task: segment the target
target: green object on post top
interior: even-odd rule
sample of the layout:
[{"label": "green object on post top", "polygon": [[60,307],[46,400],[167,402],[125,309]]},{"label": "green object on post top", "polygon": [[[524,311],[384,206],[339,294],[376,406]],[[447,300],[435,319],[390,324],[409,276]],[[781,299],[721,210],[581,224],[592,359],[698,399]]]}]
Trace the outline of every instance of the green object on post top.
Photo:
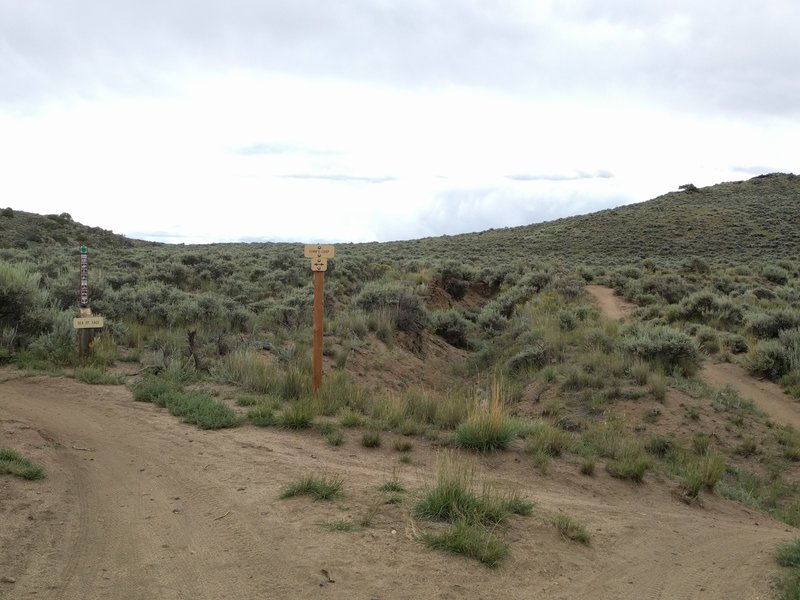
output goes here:
[{"label": "green object on post top", "polygon": [[80,248],[80,253],[83,254],[87,254],[88,252],[88,248],[84,245],[83,244]]}]

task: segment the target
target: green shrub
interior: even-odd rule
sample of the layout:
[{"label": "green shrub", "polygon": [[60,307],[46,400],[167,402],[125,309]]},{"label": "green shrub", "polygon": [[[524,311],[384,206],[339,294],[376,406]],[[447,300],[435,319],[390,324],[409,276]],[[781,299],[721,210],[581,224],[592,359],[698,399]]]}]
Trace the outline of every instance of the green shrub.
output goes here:
[{"label": "green shrub", "polygon": [[44,325],[38,312],[43,307],[47,297],[45,292],[39,288],[41,275],[30,270],[25,264],[0,261],[0,330],[6,327],[15,328],[18,334],[24,337],[30,334],[38,333]]},{"label": "green shrub", "polygon": [[247,416],[251,423],[256,426],[260,427],[277,426],[279,423],[279,419],[275,414],[273,408],[266,406],[259,406],[248,411]]},{"label": "green shrub", "polygon": [[116,375],[110,375],[106,373],[101,368],[93,366],[89,366],[81,368],[75,368],[74,375],[76,380],[93,385],[122,385],[125,381],[125,376],[120,374]]},{"label": "green shrub", "polygon": [[749,348],[747,341],[742,335],[731,333],[726,333],[723,338],[723,346],[729,351],[734,354],[741,354],[747,352]]},{"label": "green shrub", "polygon": [[310,402],[304,401],[291,403],[281,414],[278,420],[278,425],[283,428],[290,429],[305,429],[310,428],[313,422],[314,412]]},{"label": "green shrub", "polygon": [[735,388],[730,384],[726,384],[725,387],[713,393],[711,400],[711,405],[714,410],[719,411],[725,411],[733,413],[739,421],[743,421],[743,414],[763,415],[764,413],[757,408],[753,401],[743,398]]},{"label": "green shrub", "polygon": [[791,328],[800,327],[800,311],[794,310],[779,310],[768,313],[754,313],[748,316],[746,326],[748,332],[757,337],[764,339],[777,338],[782,330],[793,329]]},{"label": "green shrub", "polygon": [[796,568],[800,567],[800,536],[788,542],[782,544],[776,549],[775,558],[779,565],[786,567]]},{"label": "green shrub", "polygon": [[766,340],[758,343],[755,347],[748,355],[745,361],[745,367],[750,374],[761,377],[766,377],[773,380],[778,380],[789,371],[790,367],[791,359],[789,352],[778,340]]},{"label": "green shrub", "polygon": [[615,455],[606,465],[607,472],[614,477],[622,479],[627,479],[639,483],[643,481],[644,474],[650,466],[650,460],[639,445],[635,443],[626,441]]},{"label": "green shrub", "polygon": [[485,332],[491,335],[498,334],[505,330],[508,324],[508,318],[502,313],[498,304],[494,302],[488,302],[481,310],[477,318],[477,325]]},{"label": "green shrub", "polygon": [[179,391],[180,387],[174,381],[155,375],[147,373],[131,385],[134,400],[153,403],[161,406],[165,406],[160,400],[167,395]]},{"label": "green shrub", "polygon": [[179,392],[166,397],[166,407],[172,415],[182,417],[185,422],[196,425],[202,429],[216,429],[234,427],[239,424],[239,419],[229,406],[203,392]]},{"label": "green shrub", "polygon": [[461,300],[465,296],[470,284],[474,277],[474,272],[469,268],[460,262],[450,262],[442,268],[439,277],[439,282],[443,289],[455,300]]},{"label": "green shrub", "polygon": [[552,457],[558,456],[569,447],[571,441],[569,433],[540,421],[533,423],[531,427],[526,431],[527,435],[526,452],[533,454],[540,452]]},{"label": "green shrub", "polygon": [[544,340],[539,340],[529,345],[509,359],[506,363],[506,368],[509,373],[516,375],[520,374],[529,369],[538,369],[543,367],[549,362],[552,355],[552,350]]},{"label": "green shrub", "polygon": [[381,436],[379,431],[366,431],[362,436],[362,444],[364,447],[371,448],[379,447],[381,444]]},{"label": "green shrub", "polygon": [[421,299],[413,293],[402,287],[396,285],[377,283],[368,283],[354,301],[356,307],[371,313],[383,310],[390,311],[393,316],[395,326],[398,330],[413,333],[420,333],[428,326],[430,319]]},{"label": "green shrub", "polygon": [[470,323],[462,315],[458,310],[451,309],[447,311],[433,313],[432,317],[433,329],[435,333],[449,344],[458,348],[468,349],[470,345],[467,335]]},{"label": "green shrub", "polygon": [[800,373],[800,327],[794,328],[781,331],[779,335],[779,342],[783,345],[787,352],[789,360],[789,369]]},{"label": "green shrub", "polygon": [[74,364],[77,360],[77,335],[72,323],[73,316],[72,312],[55,310],[51,309],[46,312],[43,320],[46,330],[29,343],[28,347],[31,352],[41,357],[45,357],[52,362],[59,365]]},{"label": "green shrub", "polygon": [[786,270],[780,267],[773,265],[765,265],[762,269],[761,273],[764,278],[770,282],[779,285],[785,285],[788,280],[788,274]]},{"label": "green shrub", "polygon": [[701,354],[696,342],[689,336],[682,332],[668,327],[643,325],[636,327],[631,327],[625,333],[621,341],[622,348],[631,355],[648,361],[663,369],[667,373],[681,373],[685,375],[691,375],[697,372],[701,363]]}]

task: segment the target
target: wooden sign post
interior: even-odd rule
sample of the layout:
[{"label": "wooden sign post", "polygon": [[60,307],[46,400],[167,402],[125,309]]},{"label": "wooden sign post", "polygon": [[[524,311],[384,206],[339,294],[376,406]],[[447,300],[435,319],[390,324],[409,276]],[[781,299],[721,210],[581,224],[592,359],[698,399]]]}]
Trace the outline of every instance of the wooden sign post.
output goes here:
[{"label": "wooden sign post", "polygon": [[324,318],[324,274],[327,269],[327,260],[334,257],[334,247],[330,245],[306,245],[304,249],[305,257],[311,259],[311,269],[314,275],[313,335],[313,348],[312,353],[313,375],[312,383],[314,395],[318,396],[322,381],[322,373]]},{"label": "wooden sign post", "polygon": [[104,323],[103,317],[93,316],[89,304],[88,269],[88,248],[84,245],[80,247],[80,272],[79,297],[80,317],[73,319],[73,328],[78,330],[78,347],[79,357],[83,358],[87,356],[89,352],[91,342],[94,336],[95,330],[103,327]]}]

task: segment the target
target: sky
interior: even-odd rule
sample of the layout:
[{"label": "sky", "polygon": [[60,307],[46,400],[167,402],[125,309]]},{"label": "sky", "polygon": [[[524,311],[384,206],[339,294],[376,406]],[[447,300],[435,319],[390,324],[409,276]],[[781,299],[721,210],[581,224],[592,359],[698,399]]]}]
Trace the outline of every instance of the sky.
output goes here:
[{"label": "sky", "polygon": [[699,187],[775,171],[800,173],[800,79],[798,75],[800,3],[795,0],[605,0],[0,0],[0,206],[44,214],[67,212],[79,222],[136,238],[175,243],[250,241],[335,242],[385,241],[454,234],[535,223],[651,199],[691,182]]}]

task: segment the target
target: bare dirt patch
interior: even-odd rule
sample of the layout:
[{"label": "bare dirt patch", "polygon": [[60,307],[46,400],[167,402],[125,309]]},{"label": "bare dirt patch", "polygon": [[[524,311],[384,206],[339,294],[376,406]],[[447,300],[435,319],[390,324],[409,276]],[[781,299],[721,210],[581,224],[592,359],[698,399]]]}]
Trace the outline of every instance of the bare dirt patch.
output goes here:
[{"label": "bare dirt patch", "polygon": [[[416,438],[412,465],[400,465],[390,442],[373,451],[358,446],[357,432],[349,432],[343,447],[328,447],[320,435],[249,427],[211,432],[196,430],[151,405],[134,402],[126,388],[88,385],[63,378],[17,378],[12,370],[0,370],[0,440],[45,466],[48,478],[35,483],[1,475],[0,576],[16,581],[0,584],[0,598],[92,599],[421,598],[769,598],[775,544],[792,536],[785,526],[719,497],[705,496],[703,509],[675,501],[668,487],[654,480],[641,486],[615,480],[600,470],[594,477],[582,477],[568,460],[556,461],[548,476],[537,473],[529,456],[514,451],[472,458],[483,477],[516,488],[536,504],[533,517],[514,519],[506,535],[512,546],[509,558],[498,569],[488,569],[472,560],[428,549],[417,538],[425,525],[409,514],[413,501],[435,470],[436,450],[431,443]],[[344,476],[344,497],[334,502],[314,502],[306,498],[277,499],[282,489],[303,474],[338,474]],[[589,548],[562,540],[548,521],[561,511],[585,524],[593,540]],[[383,505],[378,487],[395,473],[410,493],[402,505]],[[348,532],[328,531],[319,524],[343,519],[357,522],[374,506],[379,507],[371,526]]]}]

